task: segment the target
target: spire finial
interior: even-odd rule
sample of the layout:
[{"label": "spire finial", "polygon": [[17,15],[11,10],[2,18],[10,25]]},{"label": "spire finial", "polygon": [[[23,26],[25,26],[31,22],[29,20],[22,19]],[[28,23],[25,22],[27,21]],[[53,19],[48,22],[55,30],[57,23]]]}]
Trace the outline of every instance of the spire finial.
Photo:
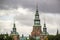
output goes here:
[{"label": "spire finial", "polygon": [[58,28],[57,30],[57,36],[59,33]]},{"label": "spire finial", "polygon": [[36,14],[38,14],[38,0],[36,0]]},{"label": "spire finial", "polygon": [[14,19],[14,24],[15,22],[15,15],[13,21]]},{"label": "spire finial", "polygon": [[44,27],[46,27],[45,16],[44,17]]},{"label": "spire finial", "polygon": [[13,20],[14,28],[15,26],[15,16]]},{"label": "spire finial", "polygon": [[38,1],[36,0],[36,11],[38,8]]}]

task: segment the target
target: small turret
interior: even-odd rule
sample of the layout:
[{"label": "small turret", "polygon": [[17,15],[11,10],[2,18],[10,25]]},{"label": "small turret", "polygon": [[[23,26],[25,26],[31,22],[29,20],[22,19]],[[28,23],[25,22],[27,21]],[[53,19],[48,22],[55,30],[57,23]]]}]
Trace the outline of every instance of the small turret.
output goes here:
[{"label": "small turret", "polygon": [[13,27],[13,32],[17,33],[16,32],[16,26],[14,22]]},{"label": "small turret", "polygon": [[17,31],[16,32],[16,28],[15,21],[13,25],[13,30],[11,32],[12,35],[19,35]]},{"label": "small turret", "polygon": [[47,32],[46,23],[44,22],[43,33],[46,34],[47,34]]},{"label": "small turret", "polygon": [[11,36],[13,40],[19,40],[19,35],[17,31],[16,32],[16,28],[15,21],[13,25],[13,30],[11,31],[11,35],[9,36]]}]

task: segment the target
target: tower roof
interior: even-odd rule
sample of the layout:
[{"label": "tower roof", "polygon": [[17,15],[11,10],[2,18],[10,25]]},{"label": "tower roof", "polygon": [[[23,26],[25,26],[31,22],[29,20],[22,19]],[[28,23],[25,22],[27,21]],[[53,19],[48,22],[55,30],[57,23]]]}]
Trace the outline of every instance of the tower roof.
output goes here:
[{"label": "tower roof", "polygon": [[36,10],[34,22],[34,26],[41,26],[40,23],[39,15],[38,10],[38,1],[36,0]]}]

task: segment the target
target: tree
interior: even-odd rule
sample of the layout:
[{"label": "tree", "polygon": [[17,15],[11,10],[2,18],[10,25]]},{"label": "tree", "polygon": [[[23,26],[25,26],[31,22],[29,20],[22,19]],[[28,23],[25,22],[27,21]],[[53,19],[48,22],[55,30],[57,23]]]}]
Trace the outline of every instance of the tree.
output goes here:
[{"label": "tree", "polygon": [[60,34],[56,35],[48,35],[48,40],[60,40]]}]

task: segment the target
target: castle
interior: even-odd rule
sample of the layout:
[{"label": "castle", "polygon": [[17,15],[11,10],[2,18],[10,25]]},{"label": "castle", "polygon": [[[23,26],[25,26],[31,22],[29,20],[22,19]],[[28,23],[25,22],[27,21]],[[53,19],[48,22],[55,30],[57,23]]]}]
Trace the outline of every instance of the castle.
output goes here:
[{"label": "castle", "polygon": [[[38,9],[38,5],[36,5],[36,10],[34,22],[33,29],[30,36],[29,35],[30,40],[31,38],[35,40],[45,40],[46,39],[48,34],[46,26],[46,23],[44,22],[43,32],[41,29],[41,27],[42,27],[40,22]],[[19,35],[17,31],[16,30],[15,24],[14,22],[13,31],[11,33],[11,38],[12,36],[13,40],[19,40]]]}]

